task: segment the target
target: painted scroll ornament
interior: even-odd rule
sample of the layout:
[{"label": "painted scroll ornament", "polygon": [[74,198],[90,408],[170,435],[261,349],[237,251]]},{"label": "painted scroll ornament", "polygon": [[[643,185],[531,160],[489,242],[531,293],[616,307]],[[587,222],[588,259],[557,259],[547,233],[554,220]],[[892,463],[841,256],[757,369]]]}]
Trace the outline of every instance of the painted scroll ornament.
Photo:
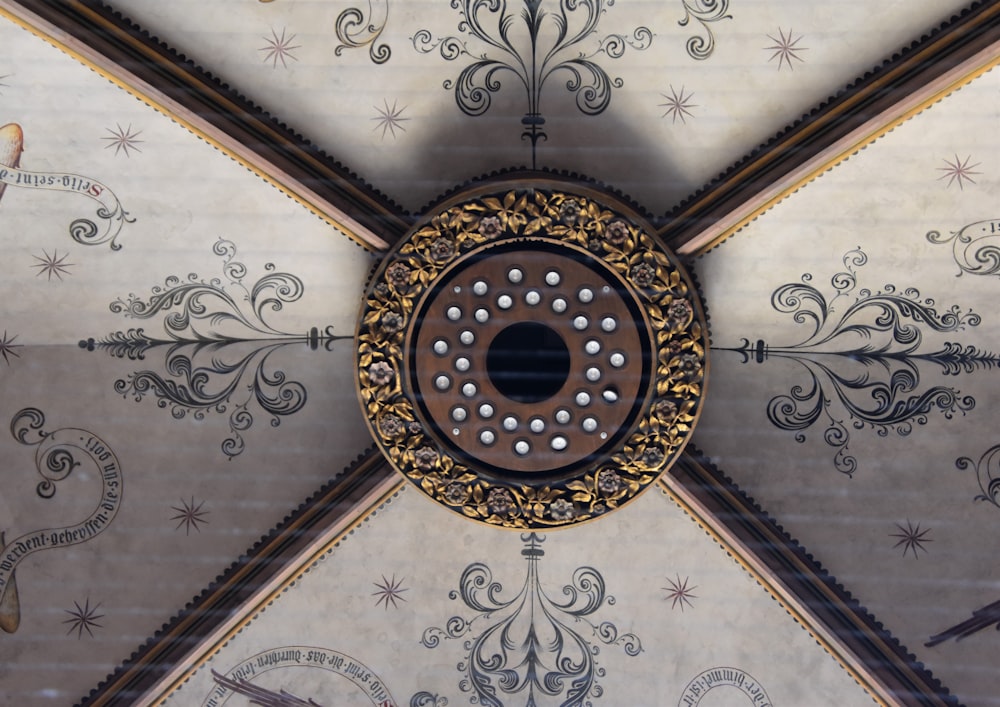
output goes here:
[{"label": "painted scroll ornament", "polygon": [[109,243],[112,250],[119,250],[122,246],[115,241],[124,224],[134,222],[110,188],[97,180],[79,175],[66,173],[30,172],[19,168],[20,157],[23,150],[24,133],[20,125],[13,123],[0,127],[0,199],[8,185],[33,189],[40,189],[76,193],[87,197],[100,204],[95,214],[101,225],[88,218],[79,218],[72,221],[69,227],[70,236],[81,245],[97,245]]},{"label": "painted scroll ornament", "polygon": [[82,464],[89,463],[92,473],[101,479],[101,495],[95,508],[86,518],[70,526],[40,529],[22,535],[7,543],[5,532],[0,534],[0,629],[11,634],[19,628],[20,606],[15,577],[16,568],[25,558],[41,550],[56,549],[87,542],[106,530],[115,518],[122,500],[123,478],[119,461],[109,445],[92,432],[77,428],[63,428],[48,432],[44,431],[45,418],[43,412],[35,408],[24,408],[14,415],[10,427],[13,437],[22,444],[36,447],[35,466],[43,480],[36,487],[37,495],[44,499],[55,498],[58,482],[65,479]]},{"label": "painted scroll ornament", "polygon": [[308,646],[284,646],[272,648],[251,656],[224,674],[212,671],[215,686],[202,703],[202,707],[220,707],[235,695],[250,699],[250,704],[265,705],[313,706],[342,704],[339,700],[350,699],[351,704],[367,700],[375,707],[397,707],[397,703],[382,680],[369,668],[353,657],[330,649]]}]

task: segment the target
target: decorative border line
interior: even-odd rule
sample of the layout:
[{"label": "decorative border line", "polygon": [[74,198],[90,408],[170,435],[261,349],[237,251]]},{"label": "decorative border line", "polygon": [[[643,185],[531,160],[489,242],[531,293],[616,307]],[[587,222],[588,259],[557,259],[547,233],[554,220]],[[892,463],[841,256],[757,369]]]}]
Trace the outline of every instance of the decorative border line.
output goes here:
[{"label": "decorative border line", "polygon": [[720,244],[790,194],[958,88],[1000,64],[1000,4],[979,2],[909,46],[747,155],[664,216],[666,224],[657,235],[678,255],[701,255]]},{"label": "decorative border line", "polygon": [[334,545],[359,526],[405,483],[377,451],[371,447],[342,474],[322,488],[251,548],[99,685],[77,703],[77,707],[134,704],[159,704],[215,654],[258,613],[301,576]]},{"label": "decorative border line", "polygon": [[785,608],[792,617],[875,699],[883,704],[958,705],[957,699],[911,654],[795,540],[722,472],[709,462],[699,450],[690,445],[678,461],[659,481],[664,491],[690,515]]},{"label": "decorative border line", "polygon": [[348,169],[226,85],[156,39],[98,0],[80,0],[70,3],[59,0],[0,0],[0,14],[88,67],[179,124],[265,180],[367,249],[383,251],[399,238],[409,225],[406,213]]}]

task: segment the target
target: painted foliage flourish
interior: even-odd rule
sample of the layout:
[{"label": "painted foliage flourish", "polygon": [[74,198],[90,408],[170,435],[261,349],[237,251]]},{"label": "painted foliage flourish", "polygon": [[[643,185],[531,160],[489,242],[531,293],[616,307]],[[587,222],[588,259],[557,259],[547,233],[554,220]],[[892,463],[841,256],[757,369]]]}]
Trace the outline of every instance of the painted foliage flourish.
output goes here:
[{"label": "painted foliage flourish", "polygon": [[202,420],[207,413],[229,414],[230,435],[222,442],[222,450],[230,459],[245,451],[244,433],[253,426],[255,406],[269,415],[271,427],[278,427],[281,419],[300,411],[306,403],[307,391],[299,381],[289,380],[284,371],[271,369],[269,358],[286,346],[307,344],[313,351],[321,346],[330,351],[334,341],[345,337],[335,336],[330,326],[322,331],[315,326],[303,336],[283,331],[268,323],[268,315],[301,298],[305,288],[300,278],[288,273],[276,272],[273,263],[265,266],[267,273],[251,285],[244,283],[247,267],[236,259],[236,245],[222,238],[213,245],[213,252],[223,259],[223,272],[229,284],[216,277],[206,281],[193,274],[184,279],[170,275],[163,286],[154,286],[148,299],[134,295],[111,302],[110,310],[130,318],[161,322],[163,336],[148,335],[143,327],[114,332],[98,341],[92,338],[79,342],[85,350],[103,349],[113,356],[143,361],[151,350],[163,350],[163,373],[150,369],[137,371],[115,382],[115,391],[139,401],[151,393],[161,408],[169,408],[175,420],[189,415]]},{"label": "painted foliage flourish", "polygon": [[[423,55],[436,51],[447,61],[463,59],[470,61],[455,80],[448,79],[443,84],[446,89],[453,89],[457,105],[467,115],[480,116],[489,110],[493,97],[503,86],[502,78],[508,76],[524,89],[527,106],[522,121],[522,137],[530,139],[534,163],[538,139],[547,139],[540,100],[546,83],[560,73],[566,77],[565,87],[575,95],[577,108],[586,115],[599,115],[609,106],[613,89],[625,85],[621,78],[612,78],[596,61],[601,54],[613,60],[623,56],[628,46],[641,51],[651,46],[653,34],[647,27],[636,27],[630,35],[614,33],[599,37],[599,23],[613,0],[561,0],[553,10],[545,11],[542,0],[522,0],[519,14],[504,0],[452,0],[452,6],[460,11],[459,31],[485,48],[479,54],[460,36],[434,38],[428,30],[420,29],[412,38],[414,48]],[[528,46],[525,52],[521,32],[527,32]]]},{"label": "painted foliage flourish", "polygon": [[604,693],[598,681],[607,671],[597,663],[601,644],[621,646],[628,656],[637,656],[642,650],[641,640],[632,633],[621,634],[614,623],[605,621],[595,624],[589,618],[606,604],[614,605],[614,597],[606,594],[605,579],[596,569],[586,566],[577,568],[570,583],[561,588],[562,602],[550,598],[541,585],[538,569],[545,537],[534,533],[521,534],[524,547],[521,552],[528,560],[527,574],[519,592],[510,599],[502,599],[503,585],[494,579],[490,567],[476,561],[463,570],[458,590],[449,592],[450,599],[459,599],[476,614],[472,619],[452,616],[444,628],[432,627],[425,630],[421,642],[426,648],[436,648],[442,640],[463,639],[467,654],[457,668],[466,676],[458,683],[461,691],[472,694],[470,700],[486,707],[503,707],[502,695],[524,695],[527,705],[557,703],[565,707],[588,705]]},{"label": "painted foliage flourish", "polygon": [[921,386],[919,363],[937,364],[947,376],[1000,366],[1000,356],[973,346],[947,341],[940,350],[923,351],[924,332],[951,333],[980,324],[981,316],[971,311],[964,312],[956,305],[939,312],[933,299],[923,297],[916,288],[899,289],[889,283],[880,290],[857,289],[856,269],[867,263],[867,255],[858,248],[844,255],[844,269],[830,279],[835,295],[829,300],[812,282],[812,274],[805,274],[800,282],[784,284],[772,292],[771,304],[775,311],[791,315],[795,322],[807,328],[807,336],[797,343],[773,348],[759,338],[754,345],[746,338],[740,347],[725,350],[738,351],[746,362],[753,358],[760,364],[769,358],[792,360],[802,366],[808,376],[805,385],[795,384],[788,393],[772,397],[767,407],[768,420],[778,428],[795,432],[795,440],[804,442],[806,429],[825,419],[824,441],[835,449],[834,466],[849,476],[857,469],[857,459],[849,453],[850,429],[842,421],[845,415],[852,430],[872,429],[881,437],[892,431],[905,437],[915,424],[925,425],[933,412],[949,418],[973,409],[976,400],[946,385]]}]

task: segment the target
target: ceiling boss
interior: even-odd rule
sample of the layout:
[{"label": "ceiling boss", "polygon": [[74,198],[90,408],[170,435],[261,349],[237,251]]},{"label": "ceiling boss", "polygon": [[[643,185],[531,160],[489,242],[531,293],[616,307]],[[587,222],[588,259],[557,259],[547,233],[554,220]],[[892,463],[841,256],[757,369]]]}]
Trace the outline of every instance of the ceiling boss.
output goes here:
[{"label": "ceiling boss", "polygon": [[600,191],[553,181],[526,178],[469,189],[432,210],[382,261],[365,295],[357,333],[357,379],[359,394],[373,437],[394,466],[433,500],[467,517],[492,525],[525,529],[563,526],[599,517],[631,500],[674,463],[690,436],[699,415],[707,373],[708,331],[696,289],[676,257],[654,238],[653,231],[632,209]]}]

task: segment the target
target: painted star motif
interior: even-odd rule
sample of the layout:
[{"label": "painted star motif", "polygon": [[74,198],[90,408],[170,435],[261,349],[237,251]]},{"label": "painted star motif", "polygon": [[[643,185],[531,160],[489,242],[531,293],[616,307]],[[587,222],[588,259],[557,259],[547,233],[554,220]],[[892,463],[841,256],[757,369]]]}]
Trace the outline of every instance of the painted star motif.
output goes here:
[{"label": "painted star motif", "polygon": [[92,628],[104,628],[101,624],[97,623],[97,619],[103,618],[104,614],[97,614],[96,611],[102,605],[99,603],[91,608],[89,605],[89,596],[85,602],[85,606],[81,608],[78,603],[74,600],[75,610],[63,610],[72,617],[62,622],[71,625],[67,635],[71,634],[75,630],[78,634],[78,640],[82,637],[82,633],[85,629],[92,638],[94,636]]},{"label": "painted star motif", "polygon": [[49,282],[54,274],[61,282],[62,278],[62,274],[70,274],[67,268],[75,264],[64,262],[68,255],[68,253],[59,258],[57,249],[50,255],[43,250],[44,257],[33,255],[33,257],[40,262],[30,267],[40,268],[36,276],[46,274]]},{"label": "painted star motif", "polygon": [[793,38],[793,31],[790,29],[787,37],[779,26],[779,38],[776,38],[771,35],[767,35],[775,44],[769,47],[765,47],[764,50],[773,50],[774,52],[768,60],[769,63],[778,57],[778,70],[780,71],[783,64],[787,64],[790,70],[794,70],[792,59],[805,63],[798,53],[809,49],[805,47],[798,47],[797,45],[804,37]]},{"label": "painted star motif", "polygon": [[679,117],[682,123],[686,123],[685,116],[693,116],[689,109],[698,106],[690,103],[693,93],[685,95],[685,91],[682,85],[679,95],[671,84],[669,87],[670,95],[664,93],[660,93],[667,101],[658,105],[661,107],[666,107],[666,111],[661,117],[666,117],[670,114],[673,125]]},{"label": "painted star motif", "polygon": [[131,123],[125,130],[116,122],[116,130],[106,129],[110,135],[100,139],[110,142],[104,147],[107,149],[114,147],[116,156],[123,150],[126,157],[130,156],[129,149],[141,152],[141,149],[136,144],[144,141],[136,139],[141,133],[141,131],[132,132],[132,128]]},{"label": "painted star motif", "polygon": [[171,509],[177,511],[178,515],[172,516],[170,520],[180,520],[174,530],[179,530],[181,526],[185,526],[185,534],[189,535],[191,527],[200,532],[199,523],[209,524],[203,516],[211,512],[201,510],[205,502],[203,501],[196,506],[192,495],[190,502],[181,499],[182,507],[177,507],[171,506]]},{"label": "painted star motif", "polygon": [[287,64],[286,59],[299,60],[291,52],[296,49],[301,48],[301,45],[290,45],[296,36],[294,33],[286,38],[285,29],[283,27],[280,37],[272,27],[272,37],[263,37],[268,45],[258,50],[267,53],[264,59],[264,64],[271,59],[273,68],[276,68],[278,61],[282,62],[283,67],[287,68]]},{"label": "painted star motif", "polygon": [[407,601],[401,594],[409,589],[401,587],[403,579],[397,581],[394,574],[391,580],[386,579],[382,574],[382,583],[373,583],[379,590],[371,594],[378,597],[375,605],[384,604],[384,607],[387,611],[390,601],[395,608],[398,608],[397,601]]},{"label": "painted star motif", "polygon": [[667,592],[666,600],[672,600],[671,608],[673,611],[679,604],[683,613],[685,605],[694,607],[690,599],[697,599],[696,595],[692,594],[692,591],[697,588],[697,585],[688,587],[689,577],[681,580],[678,574],[675,581],[667,577],[667,581],[671,586],[660,588]]},{"label": "painted star motif", "polygon": [[977,182],[969,175],[978,175],[982,173],[972,169],[982,163],[968,164],[971,160],[971,155],[967,157],[965,161],[961,161],[956,153],[954,163],[945,159],[946,167],[938,167],[938,171],[946,172],[938,178],[940,179],[949,178],[946,187],[950,187],[956,180],[961,191],[963,188],[963,179],[973,184]]},{"label": "painted star motif", "polygon": [[379,115],[370,119],[378,122],[373,130],[382,129],[381,138],[385,138],[387,130],[395,140],[397,127],[401,132],[406,130],[400,123],[409,120],[409,118],[400,117],[407,106],[397,109],[397,102],[390,108],[384,99],[384,109],[373,106]]},{"label": "painted star motif", "polygon": [[[6,329],[0,339],[0,353],[9,367],[10,364],[9,355],[18,358],[21,356],[12,349],[23,347],[13,343],[16,340],[17,334],[8,339]],[[0,543],[0,547],[2,547],[2,543]]]},{"label": "painted star motif", "polygon": [[898,547],[903,544],[903,557],[910,550],[913,554],[914,558],[918,558],[917,549],[927,552],[924,543],[933,541],[932,539],[925,537],[930,531],[929,528],[921,532],[919,523],[915,526],[907,519],[905,528],[897,522],[896,527],[902,532],[896,533],[891,533],[890,536],[900,538],[900,539],[893,547]]}]

